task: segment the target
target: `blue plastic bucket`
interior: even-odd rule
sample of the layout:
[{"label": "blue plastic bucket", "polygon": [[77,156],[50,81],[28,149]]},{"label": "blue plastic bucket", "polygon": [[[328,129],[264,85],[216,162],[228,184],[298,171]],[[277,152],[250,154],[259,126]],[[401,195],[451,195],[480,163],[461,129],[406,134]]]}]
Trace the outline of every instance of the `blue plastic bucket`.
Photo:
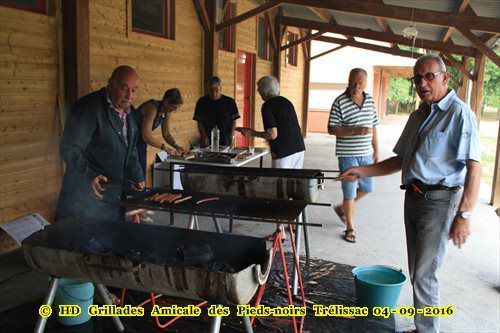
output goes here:
[{"label": "blue plastic bucket", "polygon": [[351,270],[355,280],[355,285],[357,300],[357,304],[360,306],[366,306],[370,308],[377,307],[387,307],[394,308],[396,304],[402,288],[407,279],[405,275],[401,271],[391,267],[378,265],[372,265],[368,266],[361,266]]},{"label": "blue plastic bucket", "polygon": [[[57,319],[60,324],[65,325],[78,325],[90,320],[90,316],[88,313],[88,307],[93,304],[94,287],[92,283],[62,278],[60,278],[54,299],[53,308],[54,313],[57,313]],[[81,309],[81,313],[77,316],[59,316],[59,305],[78,305]]]}]

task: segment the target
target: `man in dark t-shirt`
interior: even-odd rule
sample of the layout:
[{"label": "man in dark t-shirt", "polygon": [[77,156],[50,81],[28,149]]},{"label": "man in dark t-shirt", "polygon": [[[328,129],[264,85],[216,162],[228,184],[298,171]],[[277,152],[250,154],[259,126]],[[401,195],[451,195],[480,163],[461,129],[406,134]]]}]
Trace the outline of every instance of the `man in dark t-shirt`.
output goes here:
[{"label": "man in dark t-shirt", "polygon": [[220,139],[219,144],[227,146],[233,144],[234,131],[236,123],[236,119],[240,118],[239,112],[235,102],[232,98],[222,94],[222,84],[220,78],[214,76],[209,79],[208,84],[208,95],[200,98],[197,102],[193,119],[197,121],[199,131],[201,138],[201,146],[205,147],[211,144],[211,131],[216,125],[220,132]]},{"label": "man in dark t-shirt", "polygon": [[279,84],[276,78],[271,76],[263,76],[257,83],[259,94],[265,102],[262,106],[261,110],[264,127],[264,131],[260,132],[253,129],[243,128],[236,129],[249,137],[254,136],[266,139],[269,143],[272,155],[272,166],[276,168],[291,168],[300,169],[303,165],[305,146],[296,112],[292,103],[287,99],[279,95]]}]

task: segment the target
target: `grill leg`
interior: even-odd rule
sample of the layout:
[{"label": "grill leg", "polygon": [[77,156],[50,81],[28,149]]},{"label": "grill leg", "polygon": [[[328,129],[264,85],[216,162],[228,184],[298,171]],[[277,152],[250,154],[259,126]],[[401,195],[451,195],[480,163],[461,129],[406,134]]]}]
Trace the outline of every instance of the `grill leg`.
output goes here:
[{"label": "grill leg", "polygon": [[[219,333],[220,331],[221,324],[222,320],[222,317],[220,316],[215,316],[211,318],[210,324],[209,333]],[[219,306],[218,304],[217,306]]]},{"label": "grill leg", "polygon": [[187,229],[194,229],[194,214],[191,214],[188,221]]},{"label": "grill leg", "polygon": [[232,233],[233,231],[233,218],[232,214],[229,218],[229,233]]},{"label": "grill leg", "polygon": [[306,256],[306,269],[309,270],[310,262],[310,250],[308,226],[306,225],[305,225],[308,221],[307,214],[307,207],[305,207],[302,213],[303,218],[302,218],[304,225],[303,227],[304,228],[303,233],[304,231],[304,241]]},{"label": "grill leg", "polygon": [[218,220],[213,214],[212,217],[217,233],[223,233]]},{"label": "grill leg", "polygon": [[[55,295],[59,281],[59,278],[57,278],[53,277],[49,285],[49,289],[44,299],[43,304],[46,305],[52,306]],[[39,316],[34,331],[34,333],[43,333],[48,319],[48,317],[43,317]]]},{"label": "grill leg", "polygon": [[197,215],[194,215],[194,222],[195,230],[199,230],[199,226],[198,222]]},{"label": "grill leg", "polygon": [[[301,224],[297,224],[296,227],[295,240],[296,250],[294,254],[297,259],[298,263],[300,259],[300,248],[301,244],[302,228],[303,228]],[[293,275],[292,280],[293,291],[292,292],[294,296],[296,296],[298,292],[298,271],[301,267],[295,267],[293,271]],[[300,223],[302,222],[302,215],[299,215],[298,219],[297,217],[297,222]]]},{"label": "grill leg", "polygon": [[[95,285],[95,289],[97,290],[100,297],[104,302],[106,304],[112,304],[111,300],[109,298],[106,293],[105,288],[102,284],[97,284],[97,283],[93,285]],[[112,319],[112,321],[118,332],[124,332],[125,330],[123,325],[121,321],[118,316],[114,316],[110,318]]]},{"label": "grill leg", "polygon": [[243,316],[242,318],[243,322],[244,330],[246,333],[253,333],[253,330],[252,325],[248,316]]}]

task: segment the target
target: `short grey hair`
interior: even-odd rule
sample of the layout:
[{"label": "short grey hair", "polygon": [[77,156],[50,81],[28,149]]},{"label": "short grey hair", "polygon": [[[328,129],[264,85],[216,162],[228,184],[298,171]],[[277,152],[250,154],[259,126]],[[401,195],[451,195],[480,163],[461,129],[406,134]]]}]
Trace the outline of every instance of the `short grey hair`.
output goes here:
[{"label": "short grey hair", "polygon": [[351,69],[351,70],[349,74],[349,77],[353,75],[361,74],[365,76],[366,77],[368,77],[367,71],[365,69],[361,68],[355,68]]},{"label": "short grey hair", "polygon": [[208,79],[208,85],[211,86],[217,85],[221,86],[222,84],[222,80],[217,76],[213,76]]},{"label": "short grey hair", "polygon": [[429,61],[433,61],[437,63],[439,65],[440,71],[446,72],[446,66],[444,62],[440,56],[433,54],[427,54],[418,58],[414,66],[414,71],[415,73],[415,69],[419,68],[423,63]]},{"label": "short grey hair", "polygon": [[279,95],[280,89],[279,83],[276,77],[272,76],[264,76],[258,80],[257,83],[259,90],[264,97],[269,97],[277,95]]}]

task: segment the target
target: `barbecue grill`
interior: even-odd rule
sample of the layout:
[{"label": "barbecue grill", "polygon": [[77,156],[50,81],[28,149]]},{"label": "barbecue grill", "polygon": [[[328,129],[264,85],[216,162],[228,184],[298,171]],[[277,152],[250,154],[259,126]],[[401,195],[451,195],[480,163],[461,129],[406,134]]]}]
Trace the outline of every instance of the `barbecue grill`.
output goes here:
[{"label": "barbecue grill", "polygon": [[[95,220],[72,219],[53,224],[27,238],[23,243],[23,249],[26,260],[31,267],[49,275],[79,280],[89,280],[97,284],[102,295],[100,284],[139,291],[160,293],[171,296],[194,300],[206,300],[216,304],[248,304],[259,286],[266,282],[272,262],[271,251],[266,249],[265,239],[247,236],[223,234],[158,226]],[[50,305],[51,298],[58,283],[54,283],[47,294],[46,303]],[[44,319],[39,319],[38,331],[43,331]]]},{"label": "barbecue grill", "polygon": [[289,199],[305,201],[311,203],[315,201],[324,183],[325,177],[321,170],[313,169],[283,169],[242,167],[236,168],[225,168],[223,169],[216,167],[196,165],[186,165],[181,174],[182,185],[185,190],[199,192],[207,192],[236,195],[250,197],[277,199],[285,200]]},{"label": "barbecue grill", "polygon": [[152,291],[178,297],[195,300],[207,300],[213,302],[227,304],[247,304],[253,296],[259,284],[264,283],[269,272],[271,258],[264,239],[247,236],[222,234],[176,228],[167,228],[160,226],[105,221],[73,219],[53,224],[27,238],[23,243],[25,258],[31,267],[53,276],[82,280],[88,280],[110,286],[148,292]]}]

